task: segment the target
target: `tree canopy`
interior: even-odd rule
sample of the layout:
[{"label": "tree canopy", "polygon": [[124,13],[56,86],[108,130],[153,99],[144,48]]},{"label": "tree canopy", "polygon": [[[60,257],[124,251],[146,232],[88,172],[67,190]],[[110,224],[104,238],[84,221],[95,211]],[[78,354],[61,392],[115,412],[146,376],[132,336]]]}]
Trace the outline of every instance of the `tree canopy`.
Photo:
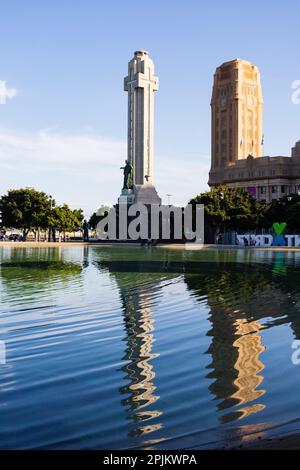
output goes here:
[{"label": "tree canopy", "polygon": [[71,210],[67,204],[55,207],[55,202],[52,197],[43,192],[38,191],[33,188],[23,188],[10,190],[0,198],[0,210],[2,213],[2,226],[9,227],[18,229],[23,231],[23,239],[25,240],[30,230],[36,231],[40,229],[46,229],[50,227],[61,232],[72,231],[82,226],[83,216],[84,218],[82,209]]},{"label": "tree canopy", "polygon": [[197,196],[190,201],[191,204],[204,204],[205,222],[213,227],[216,239],[221,230],[229,229],[230,230],[247,230],[256,226],[260,218],[256,212],[256,202],[252,195],[248,192],[245,192],[238,188],[230,188],[222,186],[212,188],[210,191],[202,193]]},{"label": "tree canopy", "polygon": [[65,233],[74,231],[77,229],[82,227],[83,216],[83,212],[81,209],[77,210],[71,210],[67,204],[63,204],[65,205],[55,207],[52,209],[51,214],[49,218],[49,224],[55,229],[63,233],[65,239]]},{"label": "tree canopy", "polygon": [[110,206],[102,204],[98,209],[98,210],[91,215],[89,220],[88,223],[89,227],[94,230],[95,229],[96,229],[98,222],[109,212],[110,208]]},{"label": "tree canopy", "polygon": [[36,230],[40,228],[47,228],[48,224],[48,219],[51,207],[51,198],[43,192],[38,191],[32,188],[22,188],[20,189],[9,190],[8,193],[0,198],[0,209],[2,213],[2,224],[7,227],[13,227],[22,230],[24,239],[25,239],[30,230]]}]

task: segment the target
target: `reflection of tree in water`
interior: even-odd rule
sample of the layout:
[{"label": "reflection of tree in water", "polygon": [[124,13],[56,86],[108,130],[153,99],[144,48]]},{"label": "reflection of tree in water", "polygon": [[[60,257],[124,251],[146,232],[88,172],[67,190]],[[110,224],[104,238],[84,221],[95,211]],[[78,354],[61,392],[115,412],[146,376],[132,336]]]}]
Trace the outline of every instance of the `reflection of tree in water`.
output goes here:
[{"label": "reflection of tree in water", "polygon": [[28,292],[28,295],[35,290],[48,290],[53,282],[57,282],[62,283],[74,280],[74,276],[78,276],[85,265],[81,262],[69,261],[64,251],[58,248],[41,248],[37,249],[33,248],[13,248],[10,250],[0,250],[0,275],[1,281],[5,283],[7,289],[13,288],[17,288],[19,293],[23,293]]},{"label": "reflection of tree in water", "polygon": [[[138,260],[134,265],[134,272],[123,272],[124,264],[116,262],[111,263],[107,262],[101,265],[108,267],[118,285],[123,311],[126,336],[126,348],[123,360],[127,362],[121,369],[126,373],[125,378],[129,383],[120,388],[120,393],[127,396],[122,400],[122,404],[129,409],[129,418],[140,424],[128,434],[132,436],[145,435],[162,428],[162,423],[152,423],[148,422],[161,416],[162,412],[153,406],[159,399],[154,383],[155,373],[152,361],[159,355],[152,352],[154,339],[154,321],[152,313],[152,308],[156,298],[159,294],[159,284],[169,276],[157,273],[139,273],[141,266]],[[128,269],[128,263],[124,269]]]}]

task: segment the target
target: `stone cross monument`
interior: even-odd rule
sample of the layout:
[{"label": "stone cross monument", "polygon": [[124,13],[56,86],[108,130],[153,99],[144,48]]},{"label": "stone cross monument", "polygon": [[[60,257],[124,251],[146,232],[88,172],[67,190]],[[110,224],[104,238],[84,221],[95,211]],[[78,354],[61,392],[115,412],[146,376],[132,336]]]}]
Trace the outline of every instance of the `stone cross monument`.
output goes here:
[{"label": "stone cross monument", "polygon": [[139,50],[134,53],[133,59],[128,63],[128,75],[124,80],[124,90],[128,92],[128,131],[127,144],[128,152],[127,159],[124,166],[124,183],[121,195],[118,202],[130,204],[140,202],[146,204],[161,204],[161,200],[157,193],[153,183],[153,151],[154,129],[154,92],[158,90],[158,79],[154,74],[154,65],[147,51]]}]

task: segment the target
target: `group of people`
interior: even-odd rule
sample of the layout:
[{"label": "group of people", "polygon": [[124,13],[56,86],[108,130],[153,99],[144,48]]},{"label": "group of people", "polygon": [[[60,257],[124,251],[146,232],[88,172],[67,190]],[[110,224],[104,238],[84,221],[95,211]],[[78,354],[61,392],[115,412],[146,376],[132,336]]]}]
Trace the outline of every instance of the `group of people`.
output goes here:
[{"label": "group of people", "polygon": [[147,240],[143,240],[141,243],[142,246],[148,246],[146,247],[156,246],[158,244],[158,240],[148,239]]}]

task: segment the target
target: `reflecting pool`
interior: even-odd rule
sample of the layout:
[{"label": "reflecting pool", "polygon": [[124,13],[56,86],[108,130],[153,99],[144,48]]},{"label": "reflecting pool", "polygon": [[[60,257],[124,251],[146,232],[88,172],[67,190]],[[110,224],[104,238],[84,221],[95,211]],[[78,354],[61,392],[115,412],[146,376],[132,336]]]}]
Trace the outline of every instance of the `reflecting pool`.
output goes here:
[{"label": "reflecting pool", "polygon": [[45,248],[2,246],[0,250],[0,289],[1,295],[0,338],[0,448],[5,449],[97,449],[154,448],[162,449],[223,447],[234,442],[245,442],[300,429],[300,356],[292,346],[300,348],[294,340],[300,340],[300,252],[256,250],[226,250],[208,249],[189,251],[158,248],[72,246]]}]

